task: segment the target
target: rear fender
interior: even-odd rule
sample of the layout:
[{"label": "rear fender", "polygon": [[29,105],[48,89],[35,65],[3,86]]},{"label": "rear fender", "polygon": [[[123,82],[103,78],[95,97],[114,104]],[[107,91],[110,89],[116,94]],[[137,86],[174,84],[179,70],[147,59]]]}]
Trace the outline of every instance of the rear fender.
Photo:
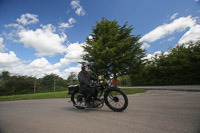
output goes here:
[{"label": "rear fender", "polygon": [[72,85],[68,87],[68,95],[71,95],[77,93],[79,89],[79,85]]}]

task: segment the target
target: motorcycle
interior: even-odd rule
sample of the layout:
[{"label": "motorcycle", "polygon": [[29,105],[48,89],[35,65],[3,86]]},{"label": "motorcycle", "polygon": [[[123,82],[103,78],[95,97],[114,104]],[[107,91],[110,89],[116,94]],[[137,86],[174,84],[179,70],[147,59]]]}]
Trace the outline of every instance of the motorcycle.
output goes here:
[{"label": "motorcycle", "polygon": [[87,96],[82,90],[81,92],[79,85],[72,85],[68,87],[68,95],[71,95],[71,100],[74,106],[79,109],[92,108],[101,108],[104,106],[104,102],[111,110],[118,112],[121,112],[125,110],[127,108],[128,104],[128,100],[127,96],[121,89],[117,87],[113,87],[109,82],[102,79],[95,82],[93,84],[96,90],[96,94],[95,94],[97,97],[94,96],[90,98],[90,102],[89,102],[91,106],[85,106],[85,100]]}]

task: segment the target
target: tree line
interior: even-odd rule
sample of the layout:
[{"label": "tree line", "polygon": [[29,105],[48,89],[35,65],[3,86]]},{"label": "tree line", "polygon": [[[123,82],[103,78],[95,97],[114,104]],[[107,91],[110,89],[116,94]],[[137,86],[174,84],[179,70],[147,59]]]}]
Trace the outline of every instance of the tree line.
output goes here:
[{"label": "tree line", "polygon": [[62,91],[66,91],[68,86],[73,84],[77,84],[78,82],[76,74],[72,72],[68,77],[67,79],[64,79],[55,74],[50,74],[43,76],[45,77],[39,78],[37,80],[37,78],[30,76],[12,75],[7,71],[2,71],[0,75],[0,96],[12,95],[38,93],[49,92]]},{"label": "tree line", "polygon": [[131,85],[187,85],[200,84],[200,41],[196,42],[190,42],[186,44],[177,45],[177,46],[169,50],[169,54],[165,55],[163,52],[160,56],[157,55],[149,60],[144,61],[144,63],[140,64],[140,66],[134,70],[128,75],[131,80]]}]

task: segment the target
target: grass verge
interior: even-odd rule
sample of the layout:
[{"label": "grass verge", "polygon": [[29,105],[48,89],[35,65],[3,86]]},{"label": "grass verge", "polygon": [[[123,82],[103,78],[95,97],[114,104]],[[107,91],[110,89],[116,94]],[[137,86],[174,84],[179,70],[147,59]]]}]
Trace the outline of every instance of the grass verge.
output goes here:
[{"label": "grass verge", "polygon": [[121,89],[127,94],[131,94],[142,93],[146,92],[146,90],[140,89]]},{"label": "grass verge", "polygon": [[[69,98],[70,96],[67,91],[63,91],[59,92],[52,92],[44,93],[28,94],[20,95],[4,96],[0,96],[0,101],[6,101],[21,100],[39,99],[43,99],[58,98]],[[139,89],[121,89],[127,94],[143,93],[145,92],[145,90]]]}]

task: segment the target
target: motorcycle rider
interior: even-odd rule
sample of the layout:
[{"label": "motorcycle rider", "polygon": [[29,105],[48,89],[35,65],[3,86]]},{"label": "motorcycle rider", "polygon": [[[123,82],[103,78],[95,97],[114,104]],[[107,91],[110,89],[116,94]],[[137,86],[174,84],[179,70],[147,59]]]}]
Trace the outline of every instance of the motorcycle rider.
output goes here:
[{"label": "motorcycle rider", "polygon": [[80,83],[80,88],[85,94],[86,92],[86,106],[89,106],[90,103],[89,103],[92,96],[94,96],[96,89],[95,91],[95,87],[93,87],[90,85],[90,81],[92,80],[96,81],[99,80],[88,73],[89,65],[88,63],[83,63],[82,66],[81,70],[78,75],[79,85]]}]

